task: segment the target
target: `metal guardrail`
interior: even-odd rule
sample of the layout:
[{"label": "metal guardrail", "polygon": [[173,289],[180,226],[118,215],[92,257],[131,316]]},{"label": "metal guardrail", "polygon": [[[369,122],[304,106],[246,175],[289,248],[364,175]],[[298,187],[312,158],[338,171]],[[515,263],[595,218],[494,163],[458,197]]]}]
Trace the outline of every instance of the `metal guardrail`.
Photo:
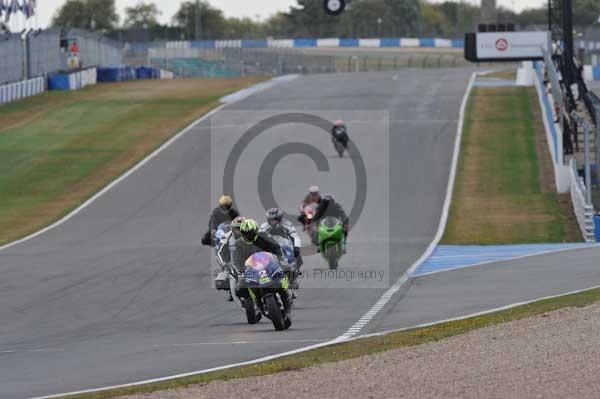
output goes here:
[{"label": "metal guardrail", "polygon": [[592,205],[586,204],[586,198],[590,190],[587,190],[583,181],[579,175],[576,159],[571,159],[569,168],[570,186],[570,193],[574,211],[583,236],[586,242],[596,242],[595,235],[595,230],[594,209]]}]

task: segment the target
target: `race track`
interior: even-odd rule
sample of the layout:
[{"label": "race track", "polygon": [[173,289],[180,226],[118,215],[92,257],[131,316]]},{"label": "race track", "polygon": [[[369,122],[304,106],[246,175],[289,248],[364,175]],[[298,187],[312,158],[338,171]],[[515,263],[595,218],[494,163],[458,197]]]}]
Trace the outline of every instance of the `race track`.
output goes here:
[{"label": "race track", "polygon": [[[193,129],[70,220],[38,237],[0,252],[0,398],[24,398],[115,385],[240,362],[337,338],[367,312],[385,291],[421,255],[436,233],[446,190],[460,106],[472,69],[444,69],[304,77],[281,85],[226,108]],[[315,271],[324,265],[317,254],[306,258],[306,272],[314,279],[305,281],[294,310],[292,329],[278,334],[266,320],[254,326],[246,324],[243,313],[212,288],[211,249],[198,246],[210,212],[220,192],[225,159],[246,129],[264,118],[288,112],[316,115],[329,119],[344,117],[365,165],[368,185],[365,206],[351,233],[348,254],[343,260],[341,270],[381,270],[385,282],[315,278]],[[357,185],[351,159],[334,157],[330,139],[316,128],[296,123],[280,125],[246,148],[235,176],[236,202],[244,214],[262,219],[264,211],[257,194],[257,175],[268,151],[282,144],[301,141],[320,149],[326,156],[330,172],[319,171],[305,155],[289,155],[276,164],[272,185],[276,200],[287,212],[294,212],[310,184],[318,183],[324,191],[334,193],[348,211],[353,205]],[[390,326],[381,318],[362,332]],[[393,317],[395,312],[387,310],[384,317]]]}]

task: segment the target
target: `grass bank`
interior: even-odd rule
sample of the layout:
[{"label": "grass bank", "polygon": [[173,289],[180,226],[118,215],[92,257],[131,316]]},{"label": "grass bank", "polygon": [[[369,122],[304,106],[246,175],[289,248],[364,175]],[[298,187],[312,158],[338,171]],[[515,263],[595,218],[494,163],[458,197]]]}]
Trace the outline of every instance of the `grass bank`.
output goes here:
[{"label": "grass bank", "polygon": [[240,367],[169,381],[101,392],[71,396],[68,398],[75,399],[101,399],[129,395],[140,394],[204,384],[217,380],[227,380],[259,376],[285,371],[298,370],[319,364],[341,361],[379,352],[433,342],[479,329],[507,322],[526,318],[568,307],[584,307],[600,301],[600,288],[588,291],[540,301],[498,312],[466,319],[438,324],[432,326],[393,333],[387,335],[360,339],[310,351],[258,364]]},{"label": "grass bank", "polygon": [[83,202],[195,119],[215,107],[222,96],[253,84],[258,79],[197,80],[143,81],[101,85],[74,92],[51,92],[0,107],[0,244],[9,242],[29,234],[55,221]]},{"label": "grass bank", "polygon": [[572,212],[568,204],[556,192],[540,113],[534,89],[518,87],[489,88],[479,87],[472,90],[466,114],[461,153],[450,215],[443,240],[443,244],[489,244],[552,243],[581,241]]}]

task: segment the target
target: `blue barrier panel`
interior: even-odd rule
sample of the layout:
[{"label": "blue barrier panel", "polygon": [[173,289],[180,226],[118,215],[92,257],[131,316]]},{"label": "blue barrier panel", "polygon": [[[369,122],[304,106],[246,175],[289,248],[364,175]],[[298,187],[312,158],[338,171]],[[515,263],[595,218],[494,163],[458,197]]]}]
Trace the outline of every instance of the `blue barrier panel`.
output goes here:
[{"label": "blue barrier panel", "polygon": [[97,68],[97,82],[119,82],[125,80],[126,75],[125,72],[125,66],[112,65],[110,66]]},{"label": "blue barrier panel", "polygon": [[244,48],[267,48],[268,45],[267,40],[251,40],[245,39],[241,41],[241,47]]},{"label": "blue barrier panel", "polygon": [[191,43],[191,47],[194,48],[208,49],[212,49],[216,48],[216,41],[214,40],[202,40],[198,41],[192,41]]},{"label": "blue barrier panel", "polygon": [[593,66],[593,80],[600,80],[600,66]]},{"label": "blue barrier panel", "polygon": [[452,42],[452,47],[455,48],[464,48],[464,40],[460,39],[453,39]]},{"label": "blue barrier panel", "polygon": [[136,79],[152,79],[152,67],[144,66],[140,66],[136,67]]},{"label": "blue barrier panel", "polygon": [[595,217],[594,215],[595,229],[595,234],[596,242],[600,242],[600,215],[596,215]]},{"label": "blue barrier panel", "polygon": [[435,40],[432,38],[421,38],[423,39],[419,39],[420,47],[435,47]]},{"label": "blue barrier panel", "polygon": [[359,41],[358,39],[350,38],[343,38],[339,40],[339,46],[342,47],[358,47],[359,45]]},{"label": "blue barrier panel", "polygon": [[382,38],[380,41],[380,47],[400,47],[400,39],[398,38]]},{"label": "blue barrier panel", "polygon": [[68,74],[56,73],[58,74],[53,74],[48,77],[48,90],[70,90],[70,79]]},{"label": "blue barrier panel", "polygon": [[299,39],[294,39],[294,47],[297,48],[316,47],[317,45],[317,39],[306,38],[303,38]]}]

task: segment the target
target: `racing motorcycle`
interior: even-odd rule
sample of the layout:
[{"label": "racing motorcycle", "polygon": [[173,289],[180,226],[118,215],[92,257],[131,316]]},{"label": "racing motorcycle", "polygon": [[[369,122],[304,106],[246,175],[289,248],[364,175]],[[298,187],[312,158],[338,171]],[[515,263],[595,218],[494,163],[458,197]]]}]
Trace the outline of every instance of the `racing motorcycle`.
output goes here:
[{"label": "racing motorcycle", "polygon": [[344,232],[342,222],[337,217],[329,216],[320,221],[317,234],[320,253],[328,264],[329,268],[333,270],[337,268],[340,259],[344,253],[345,245]]},{"label": "racing motorcycle", "polygon": [[249,257],[245,263],[244,278],[250,296],[262,314],[272,321],[275,330],[280,331],[287,329],[291,326],[292,322],[290,313],[292,304],[286,292],[289,285],[289,281],[281,265],[275,256],[267,252],[259,252]]},{"label": "racing motorcycle", "polygon": [[332,141],[336,150],[340,157],[344,157],[344,153],[347,149],[348,142],[349,138],[345,127],[340,126],[336,126],[332,132]]},{"label": "racing motorcycle", "polygon": [[316,213],[318,205],[317,203],[312,202],[307,204],[306,204],[301,207],[301,211],[304,216],[303,223],[303,229],[310,237],[312,234],[312,221]]}]

